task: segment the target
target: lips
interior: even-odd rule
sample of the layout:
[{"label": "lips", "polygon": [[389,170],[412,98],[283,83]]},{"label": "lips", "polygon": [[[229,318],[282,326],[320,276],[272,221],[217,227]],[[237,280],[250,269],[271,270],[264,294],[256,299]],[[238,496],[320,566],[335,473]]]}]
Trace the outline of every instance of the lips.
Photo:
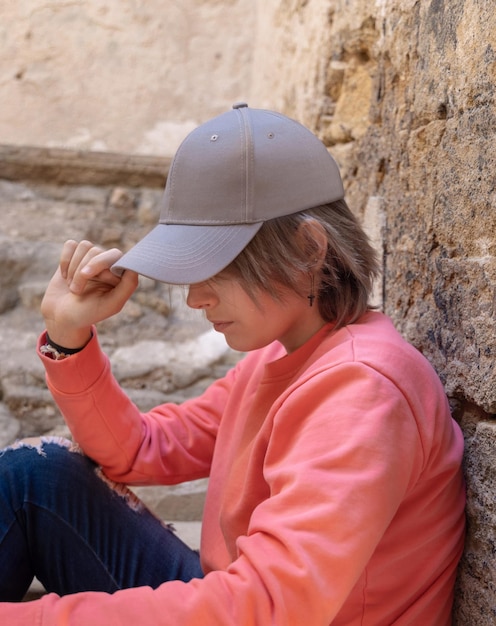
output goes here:
[{"label": "lips", "polygon": [[216,321],[212,321],[213,327],[217,332],[222,332],[226,330],[232,323],[233,322]]}]

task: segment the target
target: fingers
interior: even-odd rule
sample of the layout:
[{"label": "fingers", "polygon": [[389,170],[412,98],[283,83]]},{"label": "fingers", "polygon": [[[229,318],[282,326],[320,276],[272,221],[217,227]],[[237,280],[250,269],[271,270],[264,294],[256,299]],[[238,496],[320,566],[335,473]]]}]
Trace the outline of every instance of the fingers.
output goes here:
[{"label": "fingers", "polygon": [[61,274],[64,279],[68,279],[68,271],[70,263],[78,244],[75,240],[69,240],[64,243],[61,253],[59,264]]},{"label": "fingers", "polygon": [[[113,291],[114,306],[116,306],[116,310],[113,311],[113,315],[121,309],[134,292],[138,286],[139,282],[139,278],[138,274],[130,270],[126,270],[122,275],[122,277],[117,279],[118,284]],[[116,278],[114,274],[114,279]]]},{"label": "fingers", "polygon": [[122,252],[116,248],[108,250],[104,250],[88,241],[84,240],[79,243],[73,240],[69,240],[65,242],[62,250],[60,260],[60,270],[70,289],[74,293],[81,293],[89,280],[97,277],[99,281],[111,286],[115,286],[119,284],[121,278],[110,272],[109,268],[122,256]]}]

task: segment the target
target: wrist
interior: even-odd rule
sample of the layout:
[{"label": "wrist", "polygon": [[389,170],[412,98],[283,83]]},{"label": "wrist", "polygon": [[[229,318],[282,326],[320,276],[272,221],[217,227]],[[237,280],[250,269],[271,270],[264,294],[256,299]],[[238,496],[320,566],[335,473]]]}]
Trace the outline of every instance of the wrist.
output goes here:
[{"label": "wrist", "polygon": [[53,341],[53,340],[46,331],[46,337],[47,343],[59,352],[63,353],[68,356],[75,353],[79,352],[84,349],[87,344],[89,340],[83,345],[79,347],[73,348],[62,346]]},{"label": "wrist", "polygon": [[53,360],[62,360],[67,358],[79,352],[84,349],[87,344],[89,340],[81,347],[73,348],[68,348],[60,345],[54,342],[46,331],[46,343],[40,346],[39,350],[42,355],[49,358]]},{"label": "wrist", "polygon": [[62,329],[46,321],[46,330],[47,342],[57,348],[60,348],[67,353],[71,353],[73,351],[78,351],[84,348],[93,336],[91,327],[82,329],[72,330]]},{"label": "wrist", "polygon": [[73,348],[68,348],[60,345],[54,342],[46,331],[46,343],[39,348],[41,354],[44,356],[57,361],[65,359],[79,352],[84,349],[87,344],[89,340],[81,347]]}]

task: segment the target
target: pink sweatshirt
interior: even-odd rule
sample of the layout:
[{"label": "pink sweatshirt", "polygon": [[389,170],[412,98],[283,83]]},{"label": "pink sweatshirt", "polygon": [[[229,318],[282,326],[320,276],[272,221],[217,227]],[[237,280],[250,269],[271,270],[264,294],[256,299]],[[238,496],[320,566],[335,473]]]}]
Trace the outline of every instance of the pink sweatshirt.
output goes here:
[{"label": "pink sweatshirt", "polygon": [[62,597],[50,593],[34,603],[0,605],[0,623],[22,626],[111,626],[116,625],[183,626],[449,626],[456,566],[462,553],[464,529],[464,487],[460,468],[463,449],[462,433],[451,418],[444,391],[434,371],[422,355],[399,336],[389,319],[380,313],[367,313],[359,322],[334,332],[329,324],[297,351],[287,356],[278,343],[251,353],[200,397],[178,406],[166,404],[142,415],[119,388],[95,337],[82,352],[58,363],[44,358],[49,386],[76,439],[87,453],[99,462],[111,479],[136,484],[171,484],[210,475],[202,529],[201,556],[206,578],[185,583],[171,581],[154,590],[144,587],[109,594],[88,592]]}]

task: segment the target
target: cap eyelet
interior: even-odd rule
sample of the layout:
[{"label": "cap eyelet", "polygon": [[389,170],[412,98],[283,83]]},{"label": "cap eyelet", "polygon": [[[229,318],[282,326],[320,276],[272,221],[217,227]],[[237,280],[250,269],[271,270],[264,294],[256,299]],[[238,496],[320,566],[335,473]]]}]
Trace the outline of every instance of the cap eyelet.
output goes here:
[{"label": "cap eyelet", "polygon": [[218,134],[213,134],[210,139],[211,142],[213,142],[217,141],[219,137]]},{"label": "cap eyelet", "polygon": [[269,139],[273,139],[275,137],[275,133],[271,131],[267,133],[267,136]]}]

